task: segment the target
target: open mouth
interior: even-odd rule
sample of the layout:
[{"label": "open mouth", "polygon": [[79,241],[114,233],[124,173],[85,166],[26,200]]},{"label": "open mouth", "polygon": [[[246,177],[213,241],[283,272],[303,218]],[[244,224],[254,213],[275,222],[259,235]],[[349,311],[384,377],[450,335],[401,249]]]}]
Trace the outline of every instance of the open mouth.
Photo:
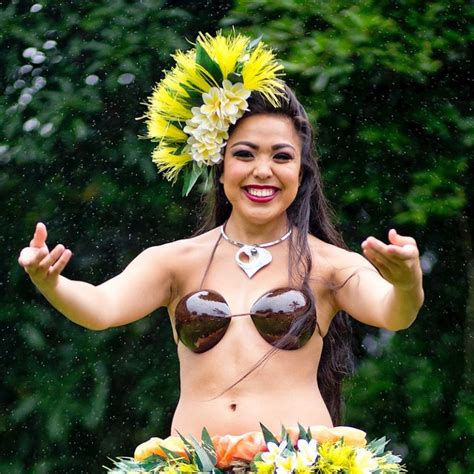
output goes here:
[{"label": "open mouth", "polygon": [[267,202],[274,198],[279,190],[278,188],[271,186],[247,186],[243,188],[243,189],[247,197],[251,200],[255,202]]}]

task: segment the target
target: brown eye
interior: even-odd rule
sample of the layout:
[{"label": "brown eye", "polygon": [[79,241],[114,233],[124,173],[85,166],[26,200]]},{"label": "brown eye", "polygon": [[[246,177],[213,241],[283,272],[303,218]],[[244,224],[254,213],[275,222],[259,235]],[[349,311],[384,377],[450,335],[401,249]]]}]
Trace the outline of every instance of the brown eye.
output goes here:
[{"label": "brown eye", "polygon": [[274,158],[278,160],[285,161],[289,161],[293,159],[294,158],[290,155],[286,153],[280,153],[274,156]]},{"label": "brown eye", "polygon": [[251,152],[246,150],[240,150],[233,153],[233,156],[238,157],[245,158],[249,158],[253,156]]}]

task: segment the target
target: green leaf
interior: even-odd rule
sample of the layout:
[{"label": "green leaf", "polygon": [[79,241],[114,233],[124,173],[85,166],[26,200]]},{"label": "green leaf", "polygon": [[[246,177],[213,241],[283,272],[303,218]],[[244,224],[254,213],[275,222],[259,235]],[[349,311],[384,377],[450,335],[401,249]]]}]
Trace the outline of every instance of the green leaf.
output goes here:
[{"label": "green leaf", "polygon": [[184,178],[182,194],[183,197],[188,196],[190,192],[194,185],[205,169],[204,166],[199,167],[199,165],[194,161],[191,170],[188,166],[184,171]]},{"label": "green leaf", "polygon": [[206,428],[204,427],[202,431],[202,435],[201,435],[203,447],[206,451],[210,458],[213,465],[215,465],[217,461],[217,458],[214,446],[211,438]]},{"label": "green leaf", "polygon": [[215,468],[215,464],[211,460],[209,456],[206,451],[193,436],[190,436],[190,440],[196,452],[198,457],[197,464],[201,471],[212,472]]},{"label": "green leaf", "polygon": [[292,441],[284,425],[282,425],[281,428],[281,437],[282,441],[286,441],[287,446],[286,449],[287,450],[290,452],[294,452],[294,449]]},{"label": "green leaf", "polygon": [[259,44],[263,37],[263,35],[260,35],[260,36],[256,38],[250,42],[247,48],[250,52],[251,51]]},{"label": "green leaf", "polygon": [[299,439],[303,439],[309,442],[311,439],[311,434],[309,429],[309,427],[307,432],[304,427],[299,423],[298,422],[299,434]]},{"label": "green leaf", "polygon": [[386,446],[388,443],[388,439],[387,441],[385,436],[381,438],[373,440],[367,445],[366,449],[370,450],[372,452],[376,455],[379,456],[383,454]]},{"label": "green leaf", "polygon": [[185,451],[188,456],[189,459],[192,464],[198,464],[198,457],[196,452],[192,444],[179,432],[178,433],[178,434],[182,440],[185,446]]},{"label": "green leaf", "polygon": [[223,80],[223,76],[219,66],[207,53],[203,47],[198,43],[196,45],[196,62],[209,72],[217,83],[221,84]]},{"label": "green leaf", "polygon": [[270,442],[272,442],[278,445],[279,445],[279,442],[278,441],[272,433],[261,423],[260,424],[260,425],[262,432],[264,436],[265,443],[267,444]]},{"label": "green leaf", "polygon": [[236,72],[232,72],[234,73],[230,73],[227,78],[232,84],[239,83],[243,83],[243,80],[242,75]]}]

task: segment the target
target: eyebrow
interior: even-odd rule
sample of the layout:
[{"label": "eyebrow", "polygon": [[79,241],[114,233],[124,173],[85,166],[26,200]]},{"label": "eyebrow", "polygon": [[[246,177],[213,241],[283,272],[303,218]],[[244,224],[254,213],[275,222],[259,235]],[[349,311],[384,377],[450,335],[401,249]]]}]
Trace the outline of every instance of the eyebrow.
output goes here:
[{"label": "eyebrow", "polygon": [[[231,148],[233,148],[238,145],[244,145],[248,146],[253,149],[257,150],[259,148],[258,145],[248,141],[239,141],[232,145]],[[277,150],[282,148],[289,147],[293,149],[295,149],[291,144],[287,143],[279,143],[272,146],[272,150]]]}]

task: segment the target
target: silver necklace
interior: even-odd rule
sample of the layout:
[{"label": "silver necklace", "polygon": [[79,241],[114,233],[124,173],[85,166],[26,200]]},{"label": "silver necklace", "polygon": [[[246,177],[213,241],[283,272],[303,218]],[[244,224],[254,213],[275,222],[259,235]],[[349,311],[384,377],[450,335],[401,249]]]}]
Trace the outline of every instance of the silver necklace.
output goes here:
[{"label": "silver necklace", "polygon": [[[221,234],[224,239],[233,245],[240,247],[235,256],[236,263],[247,275],[250,278],[262,268],[269,264],[272,260],[272,254],[265,248],[273,246],[287,239],[291,235],[292,231],[291,227],[290,230],[277,240],[260,244],[245,244],[241,242],[230,239],[225,232],[225,224],[221,226]],[[246,260],[242,260],[242,255],[246,255]]]}]

